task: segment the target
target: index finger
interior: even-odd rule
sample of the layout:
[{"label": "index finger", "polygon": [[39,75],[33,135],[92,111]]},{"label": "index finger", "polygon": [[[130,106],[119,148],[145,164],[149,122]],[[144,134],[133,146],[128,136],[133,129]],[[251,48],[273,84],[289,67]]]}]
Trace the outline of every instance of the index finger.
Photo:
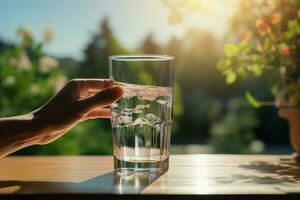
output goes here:
[{"label": "index finger", "polygon": [[84,91],[93,92],[97,92],[105,88],[109,87],[113,85],[113,81],[110,79],[76,79],[76,81],[80,86],[80,91]]},{"label": "index finger", "polygon": [[114,84],[112,80],[110,79],[79,79],[79,81],[84,82],[85,82],[86,87],[89,91],[90,92],[96,91],[97,92],[102,89],[112,86]]}]

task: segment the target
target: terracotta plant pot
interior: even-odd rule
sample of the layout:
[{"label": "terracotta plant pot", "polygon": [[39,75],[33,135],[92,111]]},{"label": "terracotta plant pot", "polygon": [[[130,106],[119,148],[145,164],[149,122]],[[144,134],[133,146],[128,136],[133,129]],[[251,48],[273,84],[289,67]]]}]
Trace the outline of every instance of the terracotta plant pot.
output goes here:
[{"label": "terracotta plant pot", "polygon": [[290,140],[292,147],[295,151],[297,154],[295,155],[298,161],[299,159],[300,161],[300,108],[282,108],[281,110],[280,108],[279,114],[280,116],[288,121],[289,126]]}]

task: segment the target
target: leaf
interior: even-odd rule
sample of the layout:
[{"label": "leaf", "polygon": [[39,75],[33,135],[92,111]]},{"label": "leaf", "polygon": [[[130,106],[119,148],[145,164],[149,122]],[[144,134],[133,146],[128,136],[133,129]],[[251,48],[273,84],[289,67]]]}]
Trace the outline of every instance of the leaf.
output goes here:
[{"label": "leaf", "polygon": [[230,70],[226,72],[226,84],[231,84],[235,82],[237,78],[237,77],[236,73]]},{"label": "leaf", "polygon": [[244,79],[246,78],[248,74],[246,70],[246,67],[244,66],[239,66],[237,69],[237,71],[238,75]]},{"label": "leaf", "polygon": [[259,108],[261,105],[259,101],[257,101],[249,91],[246,91],[245,95],[247,100],[250,105],[256,108]]},{"label": "leaf", "polygon": [[270,39],[271,38],[265,38],[263,45],[263,49],[266,50],[270,49],[272,42]]},{"label": "leaf", "polygon": [[300,32],[300,26],[298,22],[298,20],[290,20],[288,23],[288,29],[293,32],[299,34]]},{"label": "leaf", "polygon": [[225,49],[225,54],[227,57],[231,57],[235,56],[238,52],[238,48],[233,44],[232,43],[228,43],[228,45],[227,43],[225,47],[224,51]]},{"label": "leaf", "polygon": [[255,77],[256,76],[260,76],[262,73],[262,66],[258,64],[254,64],[252,67],[252,71]]},{"label": "leaf", "polygon": [[223,71],[229,68],[231,64],[231,61],[228,59],[224,59],[220,61],[219,61],[217,65],[217,68],[222,71]]},{"label": "leaf", "polygon": [[279,86],[275,85],[271,87],[271,93],[274,95],[278,93],[278,87]]},{"label": "leaf", "polygon": [[238,48],[243,51],[245,51],[248,47],[249,49],[249,42],[247,41],[243,41],[238,44]]}]

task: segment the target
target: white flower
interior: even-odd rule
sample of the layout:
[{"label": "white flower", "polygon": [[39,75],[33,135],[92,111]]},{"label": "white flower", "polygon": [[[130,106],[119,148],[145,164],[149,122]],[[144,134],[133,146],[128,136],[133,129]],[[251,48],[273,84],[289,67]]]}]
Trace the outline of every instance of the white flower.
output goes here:
[{"label": "white flower", "polygon": [[26,54],[24,53],[25,54],[21,54],[21,56],[19,58],[19,68],[22,70],[26,71],[30,69],[32,64],[31,63],[31,62]]},{"label": "white flower", "polygon": [[253,140],[255,141],[252,141],[250,145],[250,150],[251,148],[252,152],[256,153],[260,153],[264,151],[265,147],[264,143],[262,141],[258,140]]},{"label": "white flower", "polygon": [[27,27],[23,26],[19,28],[16,33],[20,38],[24,40],[31,39],[33,38],[33,33],[31,29]]},{"label": "white flower", "polygon": [[36,84],[31,84],[30,86],[30,90],[31,94],[36,95],[39,93],[40,89],[38,85]]},{"label": "white flower", "polygon": [[13,76],[10,75],[6,77],[5,78],[3,81],[3,85],[8,86],[14,85],[16,82],[16,78]]},{"label": "white flower", "polygon": [[39,69],[41,73],[47,73],[51,70],[55,68],[57,68],[58,64],[58,61],[55,59],[51,57],[46,56],[42,57],[39,61]]},{"label": "white flower", "polygon": [[30,69],[32,65],[32,64],[28,57],[26,53],[22,53],[19,57],[15,58],[13,58],[10,60],[10,64],[14,67],[22,71],[26,71]]},{"label": "white flower", "polygon": [[56,77],[51,80],[50,83],[51,84],[53,85],[54,91],[56,93],[62,88],[63,88],[65,84],[66,84],[68,80],[66,76],[62,75],[60,75]]},{"label": "white flower", "polygon": [[45,43],[51,43],[53,41],[54,37],[54,33],[53,31],[50,27],[46,27],[43,32],[43,35]]},{"label": "white flower", "polygon": [[287,70],[285,66],[281,66],[280,69],[280,74],[283,78],[286,74],[286,72]]}]

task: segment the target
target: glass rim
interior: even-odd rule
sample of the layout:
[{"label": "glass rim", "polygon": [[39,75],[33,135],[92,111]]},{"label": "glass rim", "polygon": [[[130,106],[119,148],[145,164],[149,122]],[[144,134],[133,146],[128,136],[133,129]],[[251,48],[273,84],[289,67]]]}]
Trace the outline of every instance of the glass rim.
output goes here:
[{"label": "glass rim", "polygon": [[173,56],[168,55],[152,54],[122,54],[118,55],[115,55],[109,56],[109,60],[112,61],[147,61],[170,61],[175,59],[175,57]]}]

